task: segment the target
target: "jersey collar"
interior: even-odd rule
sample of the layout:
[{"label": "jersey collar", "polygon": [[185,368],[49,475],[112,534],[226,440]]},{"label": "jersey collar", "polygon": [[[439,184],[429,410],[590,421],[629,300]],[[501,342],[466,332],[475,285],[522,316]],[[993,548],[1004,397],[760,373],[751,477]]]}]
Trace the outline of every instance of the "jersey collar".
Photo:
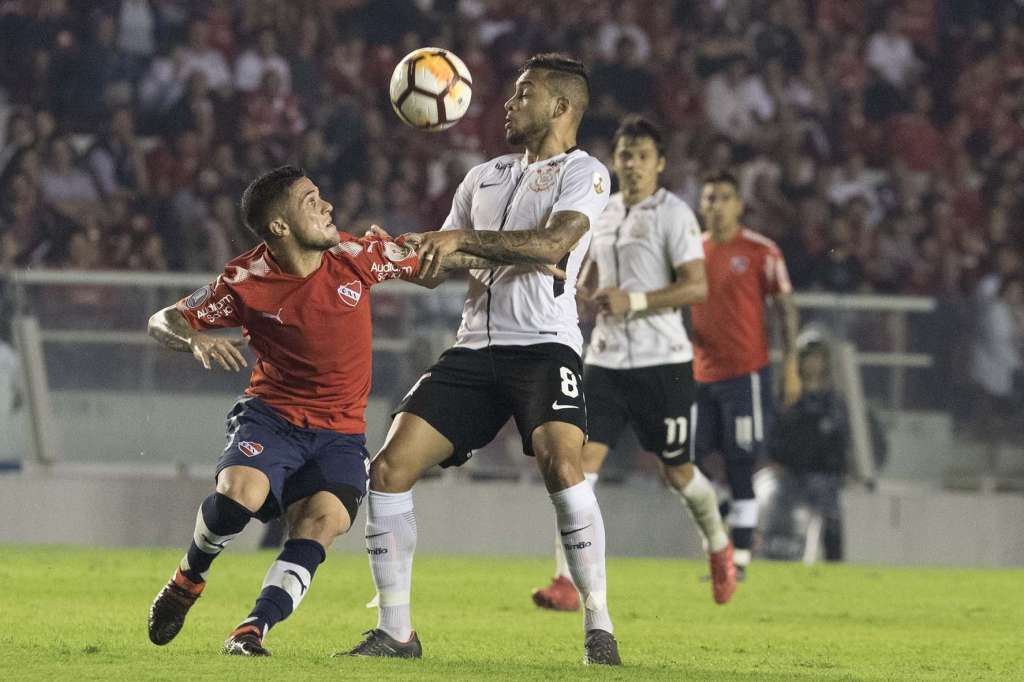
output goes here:
[{"label": "jersey collar", "polygon": [[520,168],[524,171],[530,167],[534,166],[538,166],[558,161],[574,152],[579,150],[579,146],[573,146],[563,152],[551,157],[533,162],[532,164],[527,164],[525,152],[520,159]]}]

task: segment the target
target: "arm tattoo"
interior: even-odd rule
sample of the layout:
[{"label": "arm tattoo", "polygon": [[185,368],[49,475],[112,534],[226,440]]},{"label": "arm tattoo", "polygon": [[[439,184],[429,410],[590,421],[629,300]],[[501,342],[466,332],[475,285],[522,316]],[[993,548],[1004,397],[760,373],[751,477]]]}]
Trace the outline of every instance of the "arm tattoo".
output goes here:
[{"label": "arm tattoo", "polygon": [[151,317],[148,327],[148,334],[162,345],[171,350],[182,352],[191,352],[190,340],[196,334],[177,309],[172,306],[160,311]]},{"label": "arm tattoo", "polygon": [[472,231],[472,240],[461,249],[469,253],[506,264],[555,264],[573,247],[589,228],[589,219],[583,214],[573,211],[560,211],[552,216],[544,228],[531,230],[501,231]]},{"label": "arm tattoo", "polygon": [[493,269],[506,266],[507,264],[461,251],[457,251],[445,257],[442,264],[443,270],[447,271],[469,269]]}]

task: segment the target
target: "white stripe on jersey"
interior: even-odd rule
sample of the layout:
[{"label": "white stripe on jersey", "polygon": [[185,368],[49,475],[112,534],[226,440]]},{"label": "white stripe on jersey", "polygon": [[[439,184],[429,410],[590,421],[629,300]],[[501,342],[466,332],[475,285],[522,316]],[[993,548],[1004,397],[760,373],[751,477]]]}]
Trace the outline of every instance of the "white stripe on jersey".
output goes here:
[{"label": "white stripe on jersey", "polygon": [[[592,227],[608,202],[610,179],[605,166],[584,151],[574,150],[530,164],[519,154],[499,157],[471,169],[456,191],[451,212],[441,229],[469,229],[503,231],[543,229],[552,214],[562,211],[577,211],[587,216]],[[589,230],[559,265],[568,275],[564,282],[557,281],[539,266],[529,265],[508,266],[491,271],[472,270],[461,324],[455,346],[479,349],[492,345],[527,345],[556,342],[570,346],[578,353],[582,353],[582,335],[579,329],[575,297],[576,279],[591,238]]]},{"label": "white stripe on jersey", "polygon": [[[704,255],[700,228],[692,211],[684,201],[665,189],[659,189],[655,194],[631,207],[626,207],[620,194],[614,195],[595,225],[590,257],[598,266],[599,288],[615,287],[631,292],[649,292],[667,287],[675,279],[675,268],[684,263],[703,259]],[[586,363],[615,370],[687,362],[693,359],[692,346],[687,336],[679,309],[658,309],[628,316],[599,315],[588,347]]]}]

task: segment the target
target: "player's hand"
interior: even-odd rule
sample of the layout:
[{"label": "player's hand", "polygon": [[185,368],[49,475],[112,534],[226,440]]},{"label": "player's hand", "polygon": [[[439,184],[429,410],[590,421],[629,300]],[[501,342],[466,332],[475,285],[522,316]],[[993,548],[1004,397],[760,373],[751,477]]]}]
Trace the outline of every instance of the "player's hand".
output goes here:
[{"label": "player's hand", "polygon": [[593,300],[597,305],[599,312],[614,315],[624,315],[629,312],[630,308],[629,294],[621,289],[615,288],[603,288],[594,293]]},{"label": "player's hand", "polygon": [[463,235],[458,230],[422,233],[419,245],[416,249],[419,255],[420,271],[420,276],[427,279],[439,276],[442,272],[444,258],[458,250],[462,244]]},{"label": "player's hand", "polygon": [[245,347],[245,341],[241,339],[231,339],[203,334],[196,334],[189,343],[193,355],[208,371],[214,362],[225,370],[237,372],[248,365],[240,349]]},{"label": "player's hand", "polygon": [[364,234],[364,237],[391,239],[391,234],[378,225],[372,223]]},{"label": "player's hand", "polygon": [[784,407],[791,407],[799,400],[802,390],[802,383],[799,374],[798,367],[798,363],[796,359],[788,359],[784,362],[783,373],[783,403]]}]

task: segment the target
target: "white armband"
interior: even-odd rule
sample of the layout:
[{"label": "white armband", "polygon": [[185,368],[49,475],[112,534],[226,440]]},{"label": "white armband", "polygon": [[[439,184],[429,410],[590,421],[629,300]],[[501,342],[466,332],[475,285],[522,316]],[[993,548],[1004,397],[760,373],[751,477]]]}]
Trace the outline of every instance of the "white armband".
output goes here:
[{"label": "white armband", "polygon": [[648,303],[647,294],[644,292],[631,292],[629,295],[629,308],[631,312],[637,312],[645,310],[648,308]]}]

